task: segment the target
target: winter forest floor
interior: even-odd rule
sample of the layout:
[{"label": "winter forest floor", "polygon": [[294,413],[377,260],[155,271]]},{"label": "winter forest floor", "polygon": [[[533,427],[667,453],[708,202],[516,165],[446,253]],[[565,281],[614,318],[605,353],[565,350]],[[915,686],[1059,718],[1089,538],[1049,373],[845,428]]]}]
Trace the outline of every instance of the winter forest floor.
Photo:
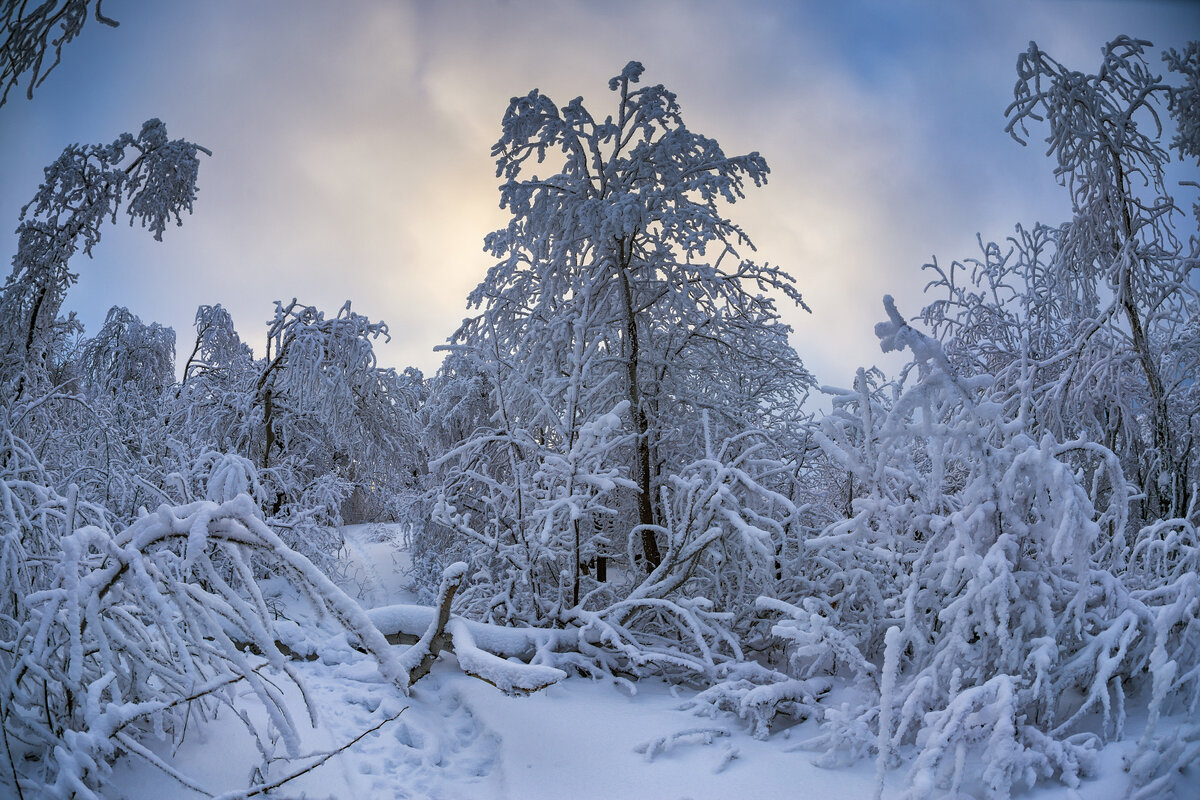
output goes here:
[{"label": "winter forest floor", "polygon": [[[264,778],[268,784],[314,763],[379,724],[380,728],[280,788],[271,796],[371,800],[378,798],[571,798],[575,800],[633,798],[702,800],[706,798],[869,798],[873,796],[875,763],[868,758],[837,769],[818,768],[798,745],[815,732],[811,721],[774,733],[768,741],[755,740],[738,720],[705,718],[680,708],[690,692],[655,680],[622,685],[573,677],[527,697],[511,697],[457,669],[453,655],[445,654],[406,699],[379,676],[374,661],[347,647],[331,646],[315,661],[297,664],[319,718],[311,727],[300,692],[285,679],[277,683],[291,698],[292,713],[302,732],[302,760],[275,762]],[[159,754],[211,796],[245,789],[252,769],[261,761],[245,728],[226,710],[216,718],[195,726],[175,753],[164,747]],[[347,528],[345,558],[349,586],[367,607],[414,601],[405,584],[406,554],[366,525]],[[1127,777],[1122,768],[1123,756],[1135,748],[1138,723],[1132,719],[1124,742],[1107,747],[1100,761],[1100,773],[1075,792],[1060,786],[1039,786],[1022,798],[1104,800],[1127,796]],[[111,790],[129,800],[204,797],[149,764],[124,758],[115,768]],[[905,770],[890,771],[884,798],[902,795]]]}]

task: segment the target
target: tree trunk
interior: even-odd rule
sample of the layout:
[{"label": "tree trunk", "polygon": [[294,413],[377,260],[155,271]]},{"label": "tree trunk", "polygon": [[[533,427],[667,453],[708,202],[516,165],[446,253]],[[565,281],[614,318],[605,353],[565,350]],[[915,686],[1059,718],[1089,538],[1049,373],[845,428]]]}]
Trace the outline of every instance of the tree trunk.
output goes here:
[{"label": "tree trunk", "polygon": [[578,606],[579,602],[581,575],[583,567],[580,561],[580,538],[579,521],[577,518],[573,523],[574,532],[573,567],[572,606]]},{"label": "tree trunk", "polygon": [[261,469],[266,470],[269,465],[270,452],[274,445],[274,436],[272,414],[273,410],[272,393],[268,386],[263,396],[265,438],[265,442],[262,460]]},{"label": "tree trunk", "polygon": [[640,354],[637,328],[632,295],[627,272],[628,260],[622,247],[621,261],[618,265],[617,276],[621,291],[625,320],[625,334],[629,350],[626,356],[628,395],[636,439],[634,472],[639,491],[638,496],[638,513],[643,551],[647,573],[653,571],[662,561],[652,526],[654,522],[650,464],[650,448],[647,419],[640,395],[638,379],[638,366]]},{"label": "tree trunk", "polygon": [[[1177,516],[1183,509],[1178,506],[1180,499],[1178,467],[1174,462],[1174,456],[1166,391],[1141,319],[1133,291],[1132,263],[1122,270],[1120,281],[1121,302],[1128,323],[1135,351],[1146,377],[1152,400],[1151,424],[1154,448],[1158,451],[1159,474],[1166,473],[1170,479],[1170,486],[1164,491],[1156,475],[1151,474],[1145,487],[1156,500],[1157,513],[1165,517]],[[1122,198],[1121,207],[1124,243],[1119,238],[1115,243],[1119,252],[1122,246],[1131,243],[1135,236],[1132,216],[1129,207],[1131,193],[1127,188],[1124,170],[1120,162],[1114,158],[1117,186]]]}]

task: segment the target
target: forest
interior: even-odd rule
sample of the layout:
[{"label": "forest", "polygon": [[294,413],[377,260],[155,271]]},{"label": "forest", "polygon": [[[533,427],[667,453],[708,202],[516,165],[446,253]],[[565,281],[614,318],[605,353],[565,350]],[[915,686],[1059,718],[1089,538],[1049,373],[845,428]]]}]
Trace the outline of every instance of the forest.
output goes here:
[{"label": "forest", "polygon": [[[160,240],[205,208],[196,191],[212,153],[153,118],[110,141],[66,146],[22,209],[11,273],[0,291],[0,795],[104,799],[117,762],[141,759],[189,789],[213,797],[170,762],[170,751],[204,720],[231,713],[255,739],[264,764],[237,797],[276,796],[306,723],[279,685],[305,686],[305,665],[333,646],[369,662],[401,701],[451,652],[460,670],[517,697],[577,679],[679,686],[691,710],[765,740],[802,721],[815,731],[800,758],[872,772],[876,796],[1007,798],[1050,783],[1084,791],[1109,743],[1129,741],[1127,797],[1194,796],[1200,743],[1200,208],[1179,208],[1166,174],[1173,159],[1193,171],[1200,156],[1200,41],[1177,51],[1124,35],[1104,44],[1095,63],[1065,65],[1033,43],[1018,58],[1005,131],[1034,158],[1042,150],[1073,211],[1062,223],[1025,222],[955,262],[926,264],[923,309],[879,298],[878,344],[908,359],[896,375],[863,367],[846,389],[820,385],[793,347],[781,307],[807,308],[800,281],[759,256],[735,206],[769,179],[766,155],[734,155],[685,124],[679,99],[635,61],[565,105],[535,89],[507,104],[491,154],[507,225],[485,236],[486,268],[435,375],[381,365],[375,354],[390,328],[353,310],[279,299],[258,354],[221,304],[199,306],[193,331],[177,333],[118,306],[91,332],[70,312],[70,291],[110,225],[132,224]],[[35,91],[94,10],[74,0],[58,16],[14,2],[4,14],[2,107]],[[346,527],[366,522],[396,533],[382,543],[406,551],[413,604],[369,607],[348,588]],[[303,713],[316,720],[319,702],[304,694]]]}]

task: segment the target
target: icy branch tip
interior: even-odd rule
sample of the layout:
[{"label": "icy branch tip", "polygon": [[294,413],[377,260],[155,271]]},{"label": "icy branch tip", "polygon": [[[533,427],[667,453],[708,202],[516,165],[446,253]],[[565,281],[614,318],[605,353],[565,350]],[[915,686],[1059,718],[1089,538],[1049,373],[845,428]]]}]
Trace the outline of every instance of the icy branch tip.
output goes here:
[{"label": "icy branch tip", "polygon": [[892,322],[899,326],[903,326],[908,323],[905,319],[898,311],[895,304],[894,299],[890,294],[883,295],[883,302],[886,310]]},{"label": "icy branch tip", "polygon": [[877,323],[875,327],[875,334],[880,339],[881,349],[885,352],[898,351],[904,348],[905,342],[901,341],[899,335],[905,328],[907,324],[896,308],[893,297],[889,294],[883,296],[883,302],[889,317],[888,321]]}]

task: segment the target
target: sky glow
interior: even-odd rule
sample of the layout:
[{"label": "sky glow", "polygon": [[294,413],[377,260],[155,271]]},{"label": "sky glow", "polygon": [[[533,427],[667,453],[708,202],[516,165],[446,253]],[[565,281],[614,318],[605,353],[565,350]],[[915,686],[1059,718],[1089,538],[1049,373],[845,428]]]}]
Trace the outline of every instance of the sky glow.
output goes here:
[{"label": "sky glow", "polygon": [[[888,292],[909,317],[921,311],[924,263],[936,255],[941,262],[977,255],[976,235],[999,240],[1018,222],[1060,223],[1070,209],[1038,140],[1023,149],[1003,131],[1017,56],[1032,39],[1064,64],[1091,72],[1104,42],[1123,32],[1177,49],[1200,33],[1200,9],[1183,2],[896,3],[720,2],[259,2],[147,3],[107,0],[103,10],[122,24],[115,31],[91,21],[31,102],[14,90],[0,117],[0,223],[13,230],[46,165],[70,142],[107,142],[157,115],[172,134],[206,146],[195,213],[159,243],[123,223],[107,228],[92,260],[80,255],[71,264],[81,279],[66,301],[93,333],[112,304],[176,329],[179,351],[188,349],[196,305],[222,303],[259,355],[273,301],[297,298],[333,313],[349,298],[357,311],[390,323],[393,341],[379,348],[381,364],[434,371],[441,359],[434,351],[466,316],[465,298],[492,263],[481,248],[484,235],[504,224],[490,149],[509,98],[538,86],[561,106],[580,94],[595,114],[613,107],[605,84],[631,59],[645,63],[647,80],[677,92],[688,127],[718,140],[728,154],[761,151],[772,168],[770,183],[727,211],[756,241],[759,259],[784,266],[795,278],[813,314],[787,308],[797,350],[822,384],[847,385],[857,365],[886,364],[871,333]],[[11,257],[17,242],[10,232],[3,248]],[[1193,198],[1182,189],[1176,197],[1187,208]]]}]

